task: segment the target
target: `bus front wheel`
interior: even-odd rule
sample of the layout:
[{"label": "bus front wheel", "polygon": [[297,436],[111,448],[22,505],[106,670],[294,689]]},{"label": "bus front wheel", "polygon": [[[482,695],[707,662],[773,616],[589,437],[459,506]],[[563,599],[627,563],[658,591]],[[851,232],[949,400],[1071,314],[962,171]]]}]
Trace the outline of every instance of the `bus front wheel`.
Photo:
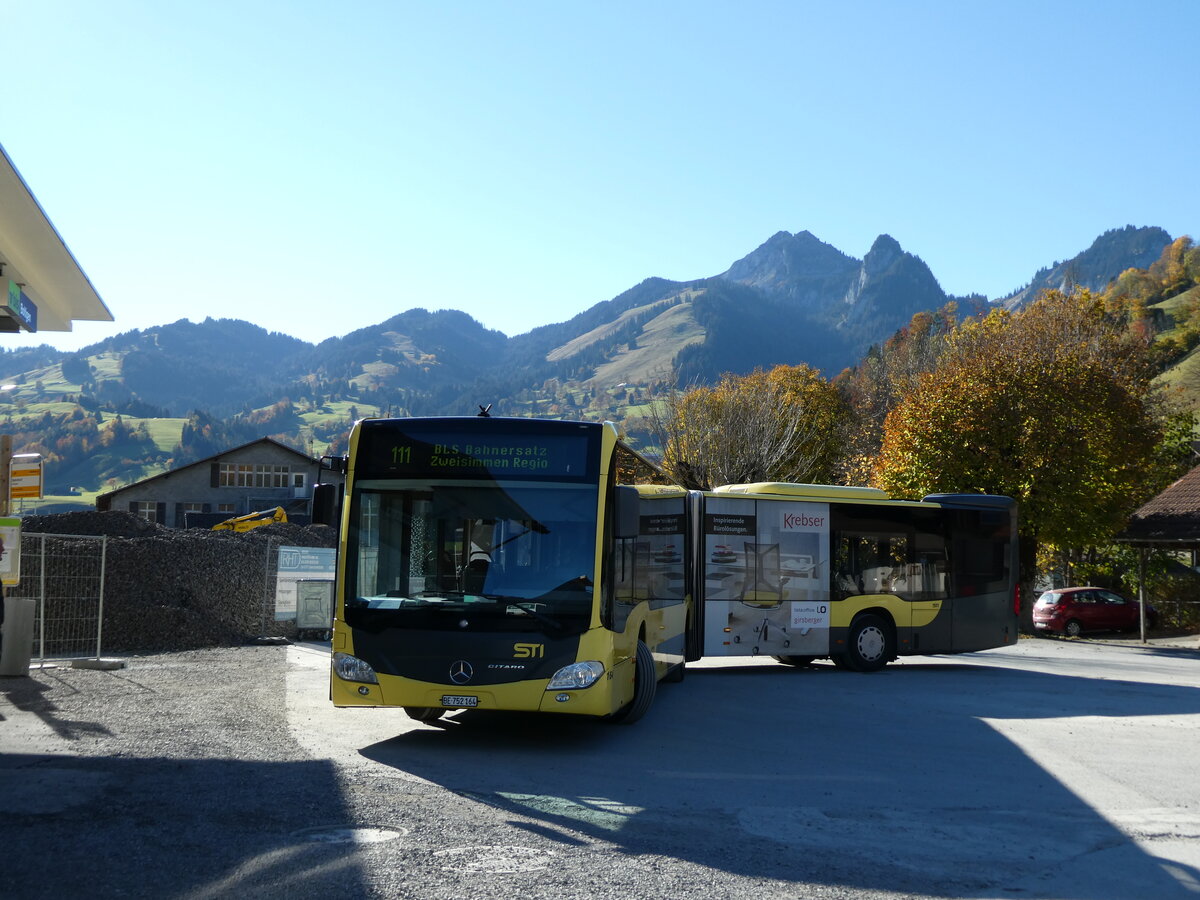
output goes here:
[{"label": "bus front wheel", "polygon": [[858,617],[852,622],[848,637],[848,651],[846,655],[851,667],[861,672],[871,672],[881,670],[894,655],[892,632],[886,622],[879,615],[867,614]]},{"label": "bus front wheel", "polygon": [[639,640],[636,649],[634,683],[634,696],[631,702],[613,715],[613,719],[624,724],[631,724],[642,718],[649,709],[655,696],[657,681],[655,663],[651,652],[644,642]]}]

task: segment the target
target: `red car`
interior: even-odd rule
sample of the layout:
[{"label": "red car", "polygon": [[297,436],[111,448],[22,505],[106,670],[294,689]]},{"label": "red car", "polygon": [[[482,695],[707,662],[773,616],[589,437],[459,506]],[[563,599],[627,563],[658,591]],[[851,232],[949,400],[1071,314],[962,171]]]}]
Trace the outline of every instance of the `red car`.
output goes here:
[{"label": "red car", "polygon": [[[1033,622],[1036,629],[1056,632],[1073,637],[1089,631],[1134,631],[1139,629],[1140,604],[1111,591],[1094,587],[1074,587],[1046,591],[1038,599],[1033,608]],[[1152,627],[1157,623],[1157,610],[1148,605],[1146,611],[1147,628]]]}]

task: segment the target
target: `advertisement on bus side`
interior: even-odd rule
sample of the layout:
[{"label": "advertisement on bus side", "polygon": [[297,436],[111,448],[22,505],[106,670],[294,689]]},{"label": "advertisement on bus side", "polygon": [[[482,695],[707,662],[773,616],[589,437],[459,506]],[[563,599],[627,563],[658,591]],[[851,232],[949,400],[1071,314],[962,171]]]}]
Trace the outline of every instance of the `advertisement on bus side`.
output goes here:
[{"label": "advertisement on bus side", "polygon": [[829,647],[829,594],[828,569],[830,537],[828,504],[729,497],[709,497],[704,520],[705,655],[825,655]]}]

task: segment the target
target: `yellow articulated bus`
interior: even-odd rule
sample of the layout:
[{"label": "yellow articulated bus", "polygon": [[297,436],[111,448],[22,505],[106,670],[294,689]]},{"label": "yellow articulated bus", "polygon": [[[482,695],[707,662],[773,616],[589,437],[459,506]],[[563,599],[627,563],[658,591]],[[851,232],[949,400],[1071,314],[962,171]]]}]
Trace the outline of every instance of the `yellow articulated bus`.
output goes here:
[{"label": "yellow articulated bus", "polygon": [[612,425],[482,416],[363,420],[352,430],[348,456],[326,460],[346,475],[339,513],[335,485],[319,485],[313,519],[341,525],[330,695],[337,706],[398,706],[423,722],[460,708],[555,712],[635,721],[648,711],[660,680],[682,680],[685,664],[705,656],[767,656],[798,667],[826,657],[845,670],[874,671],[901,655],[964,652],[1013,644],[1017,639],[1016,508],[1012,499],[986,495],[935,495],[918,502],[892,500],[885,492],[867,488],[767,483],[732,485],[701,493],[664,483],[660,472],[622,443]]},{"label": "yellow articulated bus", "polygon": [[[690,600],[684,582],[685,491],[666,485],[629,486],[621,481],[656,478],[657,471],[620,442],[612,424],[479,417],[361,420],[352,431],[348,456],[334,462],[346,475],[341,521],[330,697],[337,706],[400,706],[418,720],[432,720],[449,710],[465,708],[557,712],[637,720],[649,709],[659,680],[682,675]],[[315,521],[330,520],[328,499],[317,496]],[[673,530],[644,541],[638,535],[644,520],[648,527]]]},{"label": "yellow articulated bus", "polygon": [[932,495],[919,502],[894,500],[881,490],[858,487],[762,483],[724,486],[693,498],[693,542],[699,551],[695,579],[704,656],[769,655],[784,663],[802,666],[827,657],[840,668],[873,672],[901,655],[959,653],[1013,644],[1017,641],[1019,609],[1016,502],[1006,497],[976,494]]}]

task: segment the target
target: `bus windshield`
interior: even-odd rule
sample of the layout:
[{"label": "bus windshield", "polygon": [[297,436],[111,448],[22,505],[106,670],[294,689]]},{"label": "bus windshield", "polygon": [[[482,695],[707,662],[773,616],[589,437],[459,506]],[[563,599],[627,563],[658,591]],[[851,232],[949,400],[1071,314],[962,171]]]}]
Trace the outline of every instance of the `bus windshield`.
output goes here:
[{"label": "bus windshield", "polygon": [[468,619],[472,630],[531,631],[560,635],[586,631],[591,618],[597,532],[597,486],[573,483],[484,480],[384,479],[359,482],[348,535],[345,616],[348,626],[370,630],[393,628],[460,630]]}]

